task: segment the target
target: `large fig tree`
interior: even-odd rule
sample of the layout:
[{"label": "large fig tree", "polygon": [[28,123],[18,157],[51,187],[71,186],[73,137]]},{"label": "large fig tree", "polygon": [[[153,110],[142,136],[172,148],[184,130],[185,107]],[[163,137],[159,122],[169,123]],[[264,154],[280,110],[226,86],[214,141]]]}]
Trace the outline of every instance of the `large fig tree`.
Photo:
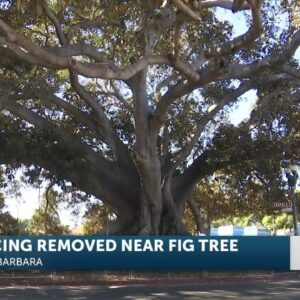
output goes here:
[{"label": "large fig tree", "polygon": [[[277,133],[284,114],[296,112],[299,105],[297,85],[300,75],[294,55],[300,44],[300,33],[296,27],[295,7],[297,3],[292,1],[252,0],[243,1],[229,0],[102,1],[48,0],[0,1],[0,163],[13,167],[24,165],[31,169],[35,166],[47,171],[56,183],[71,182],[74,187],[99,199],[115,213],[118,223],[113,232],[128,234],[181,234],[186,232],[181,219],[186,202],[192,203],[191,196],[195,183],[217,171],[233,165],[238,167],[241,161],[255,161],[263,151],[272,156],[272,144],[263,139],[262,147],[255,146],[268,123],[258,121],[264,112],[269,112],[271,105],[285,101],[290,104],[278,111],[271,121]],[[248,121],[243,124],[243,129],[220,130],[226,119],[225,111],[249,91],[256,91],[258,102]],[[240,35],[234,34],[231,24],[223,18],[223,13],[232,11],[232,21],[238,26],[248,26],[246,32]],[[213,130],[220,128],[219,137],[214,139]],[[285,135],[289,128],[286,124],[280,132]],[[248,139],[243,145],[243,133]],[[281,18],[273,17],[280,12]]]}]

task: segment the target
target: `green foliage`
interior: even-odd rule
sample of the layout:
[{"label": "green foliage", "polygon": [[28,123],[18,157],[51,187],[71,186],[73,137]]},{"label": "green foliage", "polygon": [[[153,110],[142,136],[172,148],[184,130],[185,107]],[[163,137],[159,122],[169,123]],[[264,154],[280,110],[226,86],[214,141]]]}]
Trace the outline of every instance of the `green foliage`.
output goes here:
[{"label": "green foliage", "polygon": [[29,235],[29,231],[28,230],[30,222],[30,219],[21,219],[21,221],[20,219],[18,223],[19,233],[17,234],[22,235]]},{"label": "green foliage", "polygon": [[14,235],[19,234],[19,227],[18,220],[11,216],[9,212],[2,211],[5,209],[5,204],[4,197],[2,193],[0,193],[0,235]]},{"label": "green foliage", "polygon": [[260,216],[256,214],[251,214],[249,215],[240,216],[221,218],[223,219],[217,219],[212,222],[212,226],[215,227],[223,226],[228,225],[233,225],[241,227],[252,226],[260,226],[261,224]]},{"label": "green foliage", "polygon": [[282,214],[272,215],[254,214],[246,215],[242,217],[229,217],[215,220],[211,223],[213,227],[217,227],[227,225],[233,225],[242,227],[249,226],[253,226],[262,227],[266,228],[270,230],[277,229],[289,229],[293,227],[293,218],[291,214],[287,214]]},{"label": "green foliage", "polygon": [[113,215],[105,205],[101,204],[91,204],[84,216],[83,225],[83,234],[86,235],[93,235],[101,233],[104,234],[109,234],[108,227],[110,225],[114,223],[114,221],[115,217]]},{"label": "green foliage", "polygon": [[61,235],[69,233],[69,227],[61,224],[57,211],[58,207],[58,199],[57,194],[54,190],[49,190],[47,198],[45,193],[42,198],[40,208],[36,209],[32,217],[29,222],[28,229],[29,234],[34,235]]},{"label": "green foliage", "polygon": [[289,214],[284,214],[277,216],[275,220],[275,225],[277,229],[285,229],[292,228],[293,226],[293,216]]},{"label": "green foliage", "polygon": [[280,214],[276,216],[267,215],[265,216],[264,217],[261,222],[263,226],[269,229],[274,229],[272,228],[279,229],[289,229],[293,227],[293,216],[289,214]]},{"label": "green foliage", "polygon": [[[238,177],[241,175],[232,176],[219,173],[200,183],[198,185],[195,191],[195,200],[200,209],[204,214],[208,215],[210,220],[222,219],[229,217],[241,217],[248,216],[250,212],[255,213],[259,212],[263,214],[267,212],[271,209],[272,202],[269,202],[264,199],[265,195],[265,188],[263,184],[257,180],[253,182],[251,179],[245,180]],[[239,171],[238,167],[235,171]]]}]

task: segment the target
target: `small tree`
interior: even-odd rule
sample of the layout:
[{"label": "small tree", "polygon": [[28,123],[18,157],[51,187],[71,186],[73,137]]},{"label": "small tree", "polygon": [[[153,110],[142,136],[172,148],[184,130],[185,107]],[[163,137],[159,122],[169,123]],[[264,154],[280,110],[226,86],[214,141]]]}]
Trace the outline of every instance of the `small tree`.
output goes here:
[{"label": "small tree", "polygon": [[59,216],[57,212],[59,202],[58,201],[57,192],[50,190],[44,194],[42,198],[40,208],[36,209],[29,223],[28,230],[31,235],[54,235],[69,234],[69,227],[61,224]]},{"label": "small tree", "polygon": [[19,233],[19,231],[18,220],[13,217],[9,212],[4,212],[3,209],[5,208],[5,204],[3,194],[0,193],[0,235],[14,235]]},{"label": "small tree", "polygon": [[261,222],[263,226],[269,229],[289,229],[293,227],[293,219],[292,215],[287,214],[283,213],[285,214],[280,214],[276,216],[267,215],[265,216],[264,217]]},{"label": "small tree", "polygon": [[102,204],[92,204],[88,209],[84,216],[83,231],[84,235],[90,235],[102,233],[109,234],[108,227],[108,225],[114,223],[115,219],[115,217],[109,210],[106,206],[101,203]]}]

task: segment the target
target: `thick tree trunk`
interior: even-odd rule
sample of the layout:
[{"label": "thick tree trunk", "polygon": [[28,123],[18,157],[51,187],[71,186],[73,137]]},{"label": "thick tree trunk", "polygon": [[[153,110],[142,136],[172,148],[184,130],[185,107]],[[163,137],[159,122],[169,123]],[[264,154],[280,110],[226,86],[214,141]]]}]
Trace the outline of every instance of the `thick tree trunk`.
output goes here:
[{"label": "thick tree trunk", "polygon": [[135,131],[136,135],[135,152],[135,162],[138,173],[140,177],[140,186],[139,209],[137,213],[138,225],[138,234],[159,234],[159,230],[162,207],[161,176],[161,166],[157,150],[157,137],[158,135],[153,128],[152,112],[148,102],[148,97],[146,87],[147,70],[143,70],[133,77],[129,83],[133,93],[133,99],[135,114]]},{"label": "thick tree trunk", "polygon": [[139,200],[139,207],[136,213],[136,217],[132,222],[125,218],[120,218],[121,221],[117,227],[115,226],[114,230],[110,229],[109,231],[113,234],[147,235],[185,235],[189,234],[182,221],[184,211],[183,207],[186,199],[181,199],[180,203],[183,203],[183,205],[178,206],[174,200],[172,189],[172,177],[166,177],[161,180],[160,168],[153,168],[151,173],[151,168],[144,170],[140,170],[142,178]]},{"label": "thick tree trunk", "polygon": [[156,141],[157,137],[152,134],[150,129],[148,119],[144,126],[141,135],[137,144],[136,155],[136,165],[140,178],[140,208],[138,216],[140,229],[138,233],[141,234],[152,234],[156,235],[159,234],[160,221],[162,209],[161,171],[161,166],[156,147]]}]

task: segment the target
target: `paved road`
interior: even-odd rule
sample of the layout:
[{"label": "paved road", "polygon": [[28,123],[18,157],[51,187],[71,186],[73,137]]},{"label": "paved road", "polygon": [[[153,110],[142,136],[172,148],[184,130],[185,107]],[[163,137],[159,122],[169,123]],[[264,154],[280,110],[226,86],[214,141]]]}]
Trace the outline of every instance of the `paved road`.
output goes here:
[{"label": "paved road", "polygon": [[18,287],[0,288],[0,300],[21,300],[60,299],[74,300],[125,299],[131,300],[140,299],[157,299],[159,300],[176,299],[245,299],[249,300],[256,299],[260,299],[285,300],[300,299],[300,280],[275,281],[271,282],[234,283],[201,285],[187,286],[129,286],[71,287]]}]

